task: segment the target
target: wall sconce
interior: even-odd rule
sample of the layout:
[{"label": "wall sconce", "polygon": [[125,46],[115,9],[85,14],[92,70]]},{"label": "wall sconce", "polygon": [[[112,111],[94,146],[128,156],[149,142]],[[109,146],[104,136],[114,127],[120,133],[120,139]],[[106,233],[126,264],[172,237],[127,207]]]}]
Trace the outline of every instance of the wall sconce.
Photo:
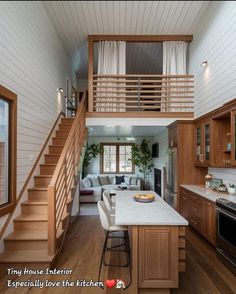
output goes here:
[{"label": "wall sconce", "polygon": [[64,91],[63,88],[58,88],[57,91],[61,93],[65,92]]},{"label": "wall sconce", "polygon": [[208,62],[206,60],[201,63],[201,67],[206,68],[208,66]]}]

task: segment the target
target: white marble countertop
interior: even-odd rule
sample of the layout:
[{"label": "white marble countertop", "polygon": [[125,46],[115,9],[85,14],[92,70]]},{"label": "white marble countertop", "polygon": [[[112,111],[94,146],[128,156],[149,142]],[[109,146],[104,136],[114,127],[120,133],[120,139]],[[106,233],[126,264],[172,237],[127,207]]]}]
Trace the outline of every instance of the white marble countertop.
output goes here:
[{"label": "white marble countertop", "polygon": [[208,189],[203,186],[197,185],[182,185],[180,186],[203,197],[214,202],[219,198],[223,198],[233,202],[236,203],[236,196],[234,196],[224,193],[217,192],[212,190],[213,189]]},{"label": "white marble countertop", "polygon": [[[183,218],[180,214],[171,207],[160,197],[156,193],[152,191],[116,191],[116,204],[115,221],[116,225],[169,225],[184,226],[188,225],[188,221]],[[151,194],[155,196],[155,201],[148,203],[143,203],[137,202],[132,198],[136,194],[143,194],[145,193]]]}]

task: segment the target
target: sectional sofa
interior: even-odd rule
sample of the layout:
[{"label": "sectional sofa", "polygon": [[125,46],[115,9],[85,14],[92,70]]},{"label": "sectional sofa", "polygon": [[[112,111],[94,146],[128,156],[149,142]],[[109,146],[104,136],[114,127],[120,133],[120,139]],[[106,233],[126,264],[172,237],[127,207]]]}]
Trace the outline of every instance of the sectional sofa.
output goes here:
[{"label": "sectional sofa", "polygon": [[80,181],[80,203],[91,202],[98,202],[101,198],[102,194],[104,190],[114,190],[118,188],[118,186],[124,185],[125,184],[129,190],[142,190],[142,179],[137,176],[133,175],[129,176],[123,175],[87,175],[84,179]]}]

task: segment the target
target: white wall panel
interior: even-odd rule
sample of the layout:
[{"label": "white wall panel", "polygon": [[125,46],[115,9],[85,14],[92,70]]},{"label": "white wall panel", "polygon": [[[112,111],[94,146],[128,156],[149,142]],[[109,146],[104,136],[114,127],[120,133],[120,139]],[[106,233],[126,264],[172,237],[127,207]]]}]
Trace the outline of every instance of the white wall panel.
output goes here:
[{"label": "white wall panel", "polygon": [[70,61],[62,43],[51,23],[46,12],[43,4],[39,1],[5,2],[0,2],[0,83],[4,86],[17,94],[18,103],[17,124],[18,129],[17,136],[17,194],[19,193],[50,130],[53,125],[58,114],[62,108],[63,99],[59,99],[56,89],[60,87],[65,87],[66,77],[70,76]]},{"label": "white wall panel", "polygon": [[[236,78],[236,64],[235,60],[236,56],[236,24],[235,20],[236,10],[236,3],[232,1],[213,1],[210,5],[210,7],[196,25],[195,28],[194,40],[190,45],[190,73],[195,74],[195,116],[198,117],[220,106],[224,103],[234,98],[235,98]],[[203,60],[208,60],[208,66],[205,70],[200,66]]]}]

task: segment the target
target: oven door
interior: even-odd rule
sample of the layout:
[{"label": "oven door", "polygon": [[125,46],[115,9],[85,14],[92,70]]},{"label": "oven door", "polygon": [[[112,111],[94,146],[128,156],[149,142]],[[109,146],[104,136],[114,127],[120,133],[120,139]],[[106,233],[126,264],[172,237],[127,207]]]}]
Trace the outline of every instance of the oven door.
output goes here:
[{"label": "oven door", "polygon": [[232,213],[223,209],[218,207],[217,210],[217,222],[218,226],[217,237],[217,248],[218,252],[222,254],[230,263],[236,267],[236,216]]}]

